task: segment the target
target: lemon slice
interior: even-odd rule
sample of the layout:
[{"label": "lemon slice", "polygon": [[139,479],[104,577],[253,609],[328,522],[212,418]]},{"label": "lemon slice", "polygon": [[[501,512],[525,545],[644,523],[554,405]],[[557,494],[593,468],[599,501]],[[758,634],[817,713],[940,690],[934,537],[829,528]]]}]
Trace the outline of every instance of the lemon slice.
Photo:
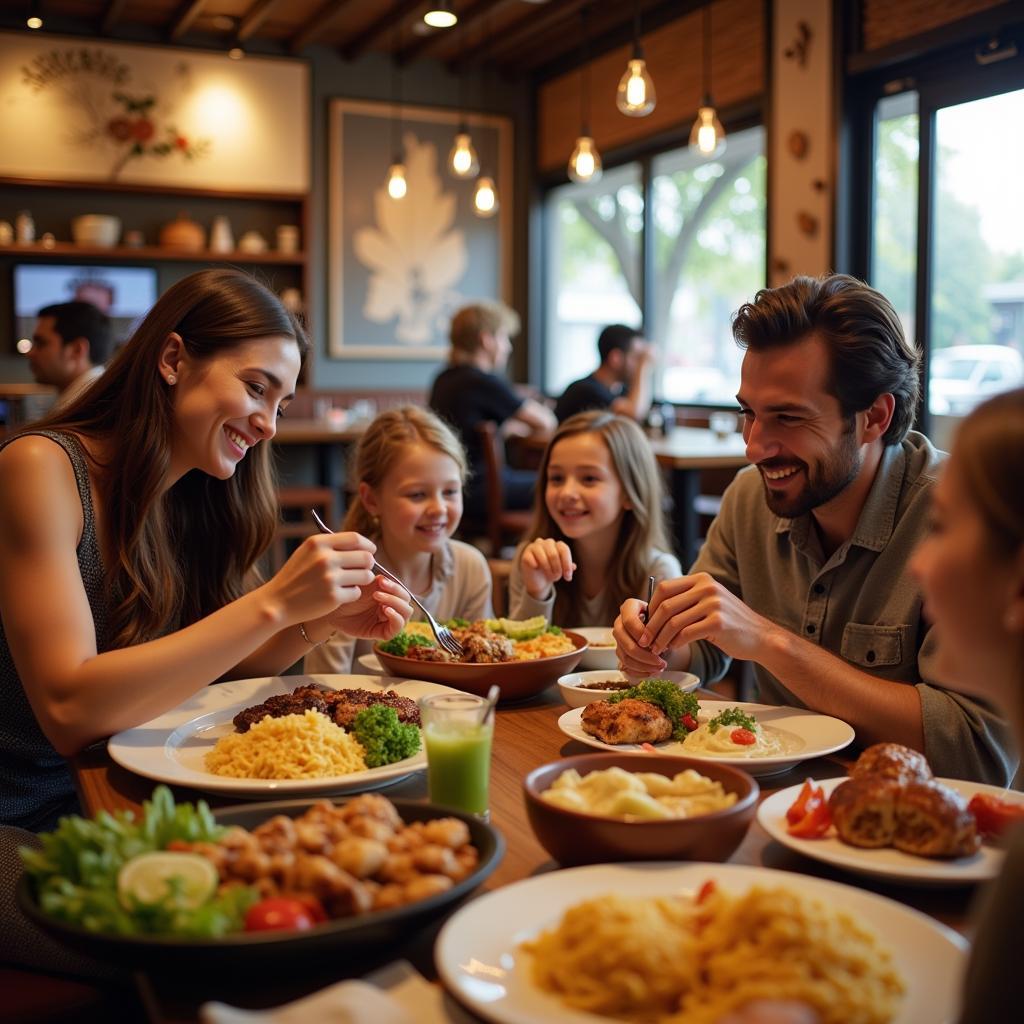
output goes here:
[{"label": "lemon slice", "polygon": [[127,905],[131,900],[149,904],[160,902],[169,898],[176,891],[170,880],[179,879],[178,904],[190,908],[200,906],[213,894],[219,881],[217,870],[211,862],[198,854],[172,851],[155,851],[137,856],[124,864],[118,875],[118,892],[122,902]]},{"label": "lemon slice", "polygon": [[540,635],[547,629],[547,620],[542,614],[523,620],[514,620],[506,618],[499,618],[500,631],[513,640],[528,640]]}]

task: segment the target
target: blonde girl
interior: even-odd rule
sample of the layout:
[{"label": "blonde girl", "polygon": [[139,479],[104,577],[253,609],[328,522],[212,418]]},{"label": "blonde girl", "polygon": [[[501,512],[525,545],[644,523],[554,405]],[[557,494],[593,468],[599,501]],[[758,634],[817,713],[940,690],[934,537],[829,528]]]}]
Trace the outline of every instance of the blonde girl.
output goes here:
[{"label": "blonde girl", "polygon": [[[359,532],[377,543],[377,559],[405,582],[438,620],[458,617],[471,620],[492,616],[491,576],[485,557],[474,547],[451,539],[462,516],[466,461],[464,450],[451,429],[433,413],[412,405],[381,412],[363,434],[355,455],[354,474],[359,490],[347,513],[343,530]],[[372,650],[372,641],[357,642],[355,638],[341,633],[306,656],[306,672],[350,672],[355,658]]]},{"label": "blonde girl", "polygon": [[510,615],[517,619],[542,614],[561,626],[610,625],[617,615],[618,603],[628,597],[644,597],[651,574],[659,581],[682,571],[678,559],[668,551],[662,509],[663,484],[656,460],[642,431],[633,420],[604,410],[577,414],[560,425],[547,448],[541,462],[534,518],[526,541],[517,552],[510,580]]}]

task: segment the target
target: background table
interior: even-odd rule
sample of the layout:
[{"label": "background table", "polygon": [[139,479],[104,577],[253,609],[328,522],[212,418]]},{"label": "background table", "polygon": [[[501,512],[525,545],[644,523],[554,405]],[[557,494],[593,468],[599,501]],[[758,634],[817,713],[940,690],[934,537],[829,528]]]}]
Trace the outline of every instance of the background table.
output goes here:
[{"label": "background table", "polygon": [[[506,836],[506,857],[482,888],[490,890],[557,867],[537,842],[527,820],[521,786],[525,773],[545,762],[591,750],[561,734],[556,719],[566,710],[555,687],[528,703],[497,711],[491,785],[492,822]],[[265,979],[216,977],[193,978],[148,976],[139,980],[152,1019],[160,1021],[195,1021],[199,1003],[215,997],[236,1005],[271,1006],[296,998],[345,977],[355,977],[402,956],[410,960],[429,977],[434,977],[432,946],[440,921],[399,947],[391,946],[356,959],[346,956],[327,968],[312,964],[297,971],[293,964],[276,976]],[[756,820],[729,863],[763,866],[827,878],[879,893],[920,910],[967,935],[972,890],[967,887],[931,889],[888,883],[845,872],[805,858],[771,840]],[[151,792],[153,783],[116,766],[101,746],[77,756],[72,765],[83,804],[89,815],[101,809],[138,808]],[[807,761],[784,774],[759,779],[763,798],[810,776],[819,779],[843,775],[850,757],[839,755]],[[426,799],[425,772],[378,792],[391,796]],[[221,798],[176,788],[176,796],[185,800],[204,796],[214,807],[230,803]],[[717,693],[698,691],[703,699],[720,699]]]}]

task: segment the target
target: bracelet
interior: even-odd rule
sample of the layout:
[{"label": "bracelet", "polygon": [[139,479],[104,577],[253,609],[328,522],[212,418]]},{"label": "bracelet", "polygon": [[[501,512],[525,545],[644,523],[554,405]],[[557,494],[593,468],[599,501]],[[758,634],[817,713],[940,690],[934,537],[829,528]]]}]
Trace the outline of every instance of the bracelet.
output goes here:
[{"label": "bracelet", "polygon": [[309,636],[305,628],[304,623],[300,622],[298,626],[302,638],[312,647],[320,646],[332,639],[336,634],[338,630],[333,630],[329,636],[320,641],[313,641]]}]

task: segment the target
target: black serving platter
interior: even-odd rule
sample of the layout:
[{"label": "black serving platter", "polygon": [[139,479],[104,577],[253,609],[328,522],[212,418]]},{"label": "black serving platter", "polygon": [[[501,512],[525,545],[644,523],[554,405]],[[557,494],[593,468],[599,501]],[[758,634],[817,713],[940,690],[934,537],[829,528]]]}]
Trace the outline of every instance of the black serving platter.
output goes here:
[{"label": "black serving platter", "polygon": [[[497,867],[505,853],[505,841],[498,829],[470,815],[452,809],[410,800],[391,800],[405,823],[454,816],[466,822],[480,858],[476,871],[445,892],[399,908],[332,920],[305,931],[238,933],[218,938],[185,938],[174,936],[121,936],[94,932],[50,918],[39,907],[30,877],[23,873],[16,890],[17,904],[29,919],[58,940],[95,958],[128,967],[161,970],[189,969],[206,971],[273,961],[337,952],[359,953],[386,943],[398,943],[413,938],[424,923],[442,917],[483,882]],[[305,799],[233,806],[214,811],[214,816],[221,825],[236,825],[251,829],[277,814],[298,817],[315,802]],[[348,801],[340,799],[331,802],[341,805]]]}]

